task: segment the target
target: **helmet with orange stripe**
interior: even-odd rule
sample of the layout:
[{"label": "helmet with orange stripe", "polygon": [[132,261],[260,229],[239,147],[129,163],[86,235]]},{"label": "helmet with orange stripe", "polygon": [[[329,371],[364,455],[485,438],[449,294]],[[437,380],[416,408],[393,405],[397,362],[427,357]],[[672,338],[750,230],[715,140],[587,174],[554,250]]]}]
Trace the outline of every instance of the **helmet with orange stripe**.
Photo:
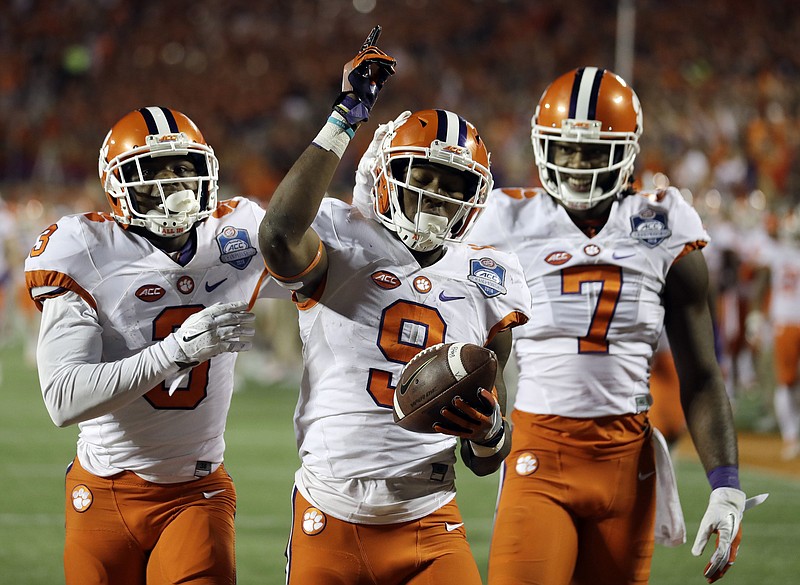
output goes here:
[{"label": "helmet with orange stripe", "polygon": [[638,140],[642,132],[642,113],[637,95],[622,78],[610,71],[593,67],[584,67],[570,71],[553,81],[541,97],[531,121],[531,136],[535,159],[542,184],[546,191],[570,209],[589,209],[601,201],[617,195],[626,188],[633,172],[635,158],[639,150]]},{"label": "helmet with orange stripe", "polygon": [[145,107],[128,113],[115,124],[107,135],[100,150],[98,170],[101,182],[115,219],[124,226],[140,226],[160,237],[177,237],[189,230],[194,224],[211,214],[217,202],[218,159],[193,121],[178,111],[163,107]]},{"label": "helmet with orange stripe", "polygon": [[392,125],[380,143],[371,170],[374,180],[371,193],[376,217],[386,227],[397,234],[401,241],[413,251],[427,252],[441,246],[445,241],[458,242],[463,240],[482,211],[492,184],[489,153],[476,128],[463,118],[452,112],[441,110],[424,110],[412,114],[397,126]]}]

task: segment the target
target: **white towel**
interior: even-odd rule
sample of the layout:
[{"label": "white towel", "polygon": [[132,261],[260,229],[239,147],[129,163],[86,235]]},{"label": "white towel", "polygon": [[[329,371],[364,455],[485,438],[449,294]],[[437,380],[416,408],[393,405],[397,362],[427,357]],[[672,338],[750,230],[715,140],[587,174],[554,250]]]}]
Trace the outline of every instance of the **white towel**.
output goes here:
[{"label": "white towel", "polygon": [[655,543],[662,545],[672,547],[678,546],[686,542],[686,529],[672,461],[666,441],[663,436],[657,429],[653,428],[652,441],[654,451],[656,472],[657,477],[656,500]]}]

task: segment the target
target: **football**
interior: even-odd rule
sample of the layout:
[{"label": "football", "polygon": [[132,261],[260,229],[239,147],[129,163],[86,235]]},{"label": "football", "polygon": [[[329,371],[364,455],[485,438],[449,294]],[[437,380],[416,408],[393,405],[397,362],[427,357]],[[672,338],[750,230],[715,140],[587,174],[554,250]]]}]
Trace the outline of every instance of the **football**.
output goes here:
[{"label": "football", "polygon": [[470,405],[481,406],[478,390],[484,388],[491,391],[494,385],[497,371],[497,360],[494,352],[484,347],[468,343],[449,343],[434,345],[420,352],[404,367],[394,393],[393,412],[395,422],[405,429],[425,433],[434,433],[433,425],[441,419],[440,412],[442,408],[451,404],[454,397],[459,396]]}]

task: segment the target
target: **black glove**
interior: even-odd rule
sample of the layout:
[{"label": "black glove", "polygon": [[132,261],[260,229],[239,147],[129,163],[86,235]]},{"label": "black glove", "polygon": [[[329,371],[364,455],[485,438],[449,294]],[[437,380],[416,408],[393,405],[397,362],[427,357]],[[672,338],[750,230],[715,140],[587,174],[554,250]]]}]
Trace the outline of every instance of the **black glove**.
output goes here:
[{"label": "black glove", "polygon": [[343,67],[342,92],[334,102],[334,110],[343,116],[346,122],[354,128],[362,122],[368,120],[371,109],[375,103],[379,92],[389,77],[394,74],[396,61],[375,45],[382,29],[376,25],[368,36],[357,55]]}]

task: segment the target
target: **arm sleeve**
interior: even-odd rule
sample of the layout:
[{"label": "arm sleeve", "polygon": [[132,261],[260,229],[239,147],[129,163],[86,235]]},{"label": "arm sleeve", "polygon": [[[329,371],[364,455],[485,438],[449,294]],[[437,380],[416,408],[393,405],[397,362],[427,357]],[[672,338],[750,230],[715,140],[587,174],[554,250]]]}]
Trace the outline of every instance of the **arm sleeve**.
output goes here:
[{"label": "arm sleeve", "polygon": [[37,363],[42,394],[51,419],[57,426],[62,427],[103,415],[130,403],[179,370],[174,358],[179,353],[179,347],[172,334],[160,342],[149,346],[129,357],[113,362],[102,362],[102,329],[95,311],[77,294],[71,292],[44,301],[37,350]]}]

